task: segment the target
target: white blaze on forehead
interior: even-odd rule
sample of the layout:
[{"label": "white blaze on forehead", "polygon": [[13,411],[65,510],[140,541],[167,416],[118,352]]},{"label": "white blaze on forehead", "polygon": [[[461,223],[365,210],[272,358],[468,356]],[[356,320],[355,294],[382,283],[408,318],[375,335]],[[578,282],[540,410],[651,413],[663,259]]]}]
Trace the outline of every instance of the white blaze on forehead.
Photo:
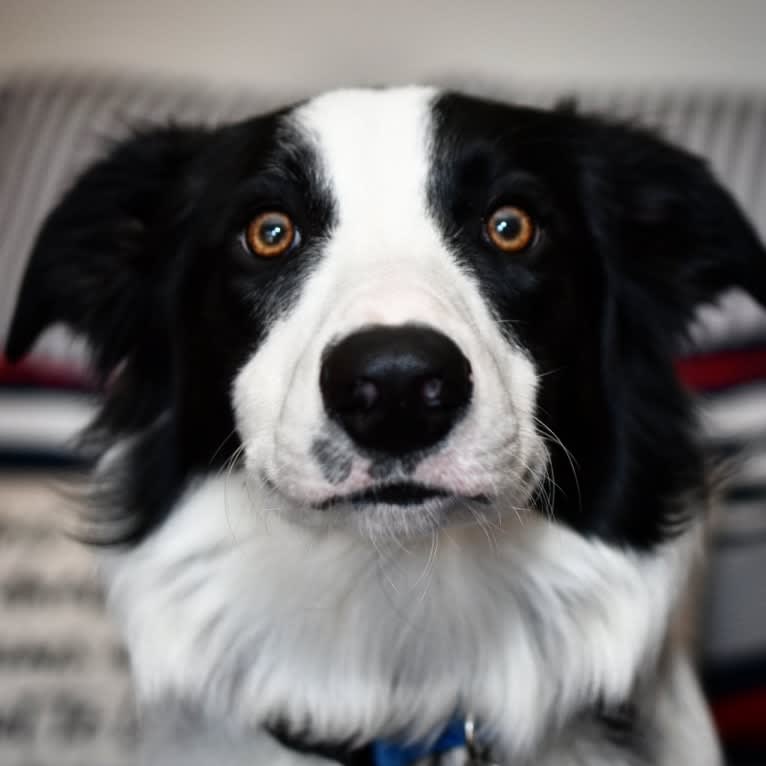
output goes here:
[{"label": "white blaze on forehead", "polygon": [[322,174],[330,184],[336,203],[341,226],[348,221],[357,220],[396,228],[398,215],[403,221],[419,214],[425,215],[427,182],[429,167],[429,138],[431,118],[431,104],[436,94],[435,88],[413,87],[385,90],[345,90],[332,92],[316,98],[296,111],[295,120],[316,146],[322,167]]}]

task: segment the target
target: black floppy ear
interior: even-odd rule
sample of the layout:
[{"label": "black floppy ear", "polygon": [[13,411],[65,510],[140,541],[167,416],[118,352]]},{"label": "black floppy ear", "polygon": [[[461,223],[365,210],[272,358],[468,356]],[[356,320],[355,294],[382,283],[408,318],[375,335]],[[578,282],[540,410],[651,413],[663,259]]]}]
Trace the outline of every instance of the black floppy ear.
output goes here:
[{"label": "black floppy ear", "polygon": [[26,355],[42,331],[53,323],[62,322],[87,339],[92,350],[96,371],[105,377],[116,364],[147,343],[157,347],[167,332],[157,306],[162,274],[172,256],[172,227],[182,205],[182,194],[189,166],[204,133],[199,130],[170,127],[140,132],[120,144],[81,175],[44,222],[27,265],[8,338],[6,352],[12,362]]},{"label": "black floppy ear", "polygon": [[667,330],[682,330],[698,304],[712,300],[726,288],[741,287],[766,306],[766,252],[755,231],[731,195],[715,178],[703,160],[640,131],[617,128],[602,144],[610,148],[610,164],[589,175],[600,187],[602,198],[606,195],[597,234],[607,252],[607,267],[615,281],[642,303],[650,322],[654,313]]},{"label": "black floppy ear", "polygon": [[731,195],[717,182],[703,161],[650,135],[628,127],[589,122],[578,140],[583,221],[587,221],[603,278],[599,339],[601,373],[598,385],[605,413],[600,426],[587,434],[580,465],[589,465],[595,479],[581,478],[581,485],[599,488],[590,505],[602,533],[640,545],[653,545],[685,524],[696,503],[679,501],[705,486],[707,465],[696,436],[692,403],[678,378],[674,364],[697,307],[731,287],[741,287],[766,304],[766,251]]}]

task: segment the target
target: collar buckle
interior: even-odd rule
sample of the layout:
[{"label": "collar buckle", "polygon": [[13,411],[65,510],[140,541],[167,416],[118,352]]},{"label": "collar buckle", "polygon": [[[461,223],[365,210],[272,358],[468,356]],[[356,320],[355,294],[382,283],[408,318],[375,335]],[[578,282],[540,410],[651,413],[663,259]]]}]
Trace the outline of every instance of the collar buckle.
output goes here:
[{"label": "collar buckle", "polygon": [[501,766],[491,757],[490,748],[480,742],[476,734],[476,728],[475,719],[472,714],[468,714],[465,719],[464,726],[466,756],[465,766]]}]

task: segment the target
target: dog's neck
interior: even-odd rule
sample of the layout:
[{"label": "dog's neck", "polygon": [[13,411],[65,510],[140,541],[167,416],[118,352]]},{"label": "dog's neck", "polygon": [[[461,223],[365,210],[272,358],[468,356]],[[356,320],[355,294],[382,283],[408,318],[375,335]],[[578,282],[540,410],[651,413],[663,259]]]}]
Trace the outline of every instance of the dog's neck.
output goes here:
[{"label": "dog's neck", "polygon": [[508,738],[503,750],[524,752],[551,726],[600,701],[620,703],[628,697],[639,673],[656,662],[697,542],[696,530],[649,554],[637,554],[585,539],[535,513],[500,518],[496,529],[443,529],[427,539],[382,546],[336,530],[303,528],[281,518],[274,497],[234,475],[203,480],[184,497],[164,527],[134,551],[110,555],[105,562],[111,605],[123,625],[140,693],[145,697],[180,696],[248,726],[281,722],[299,733],[306,723],[327,742],[402,736],[424,739],[441,730],[457,710],[472,710],[488,729]]}]

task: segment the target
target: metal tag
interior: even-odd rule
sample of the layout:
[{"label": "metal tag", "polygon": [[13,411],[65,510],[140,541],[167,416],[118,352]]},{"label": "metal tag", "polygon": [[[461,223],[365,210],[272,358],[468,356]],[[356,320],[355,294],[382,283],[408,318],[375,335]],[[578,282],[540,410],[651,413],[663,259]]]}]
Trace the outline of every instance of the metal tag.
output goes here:
[{"label": "metal tag", "polygon": [[478,740],[476,736],[476,728],[474,719],[472,715],[468,715],[465,720],[466,759],[463,766],[501,766],[491,756],[490,750],[488,746],[483,746]]}]

